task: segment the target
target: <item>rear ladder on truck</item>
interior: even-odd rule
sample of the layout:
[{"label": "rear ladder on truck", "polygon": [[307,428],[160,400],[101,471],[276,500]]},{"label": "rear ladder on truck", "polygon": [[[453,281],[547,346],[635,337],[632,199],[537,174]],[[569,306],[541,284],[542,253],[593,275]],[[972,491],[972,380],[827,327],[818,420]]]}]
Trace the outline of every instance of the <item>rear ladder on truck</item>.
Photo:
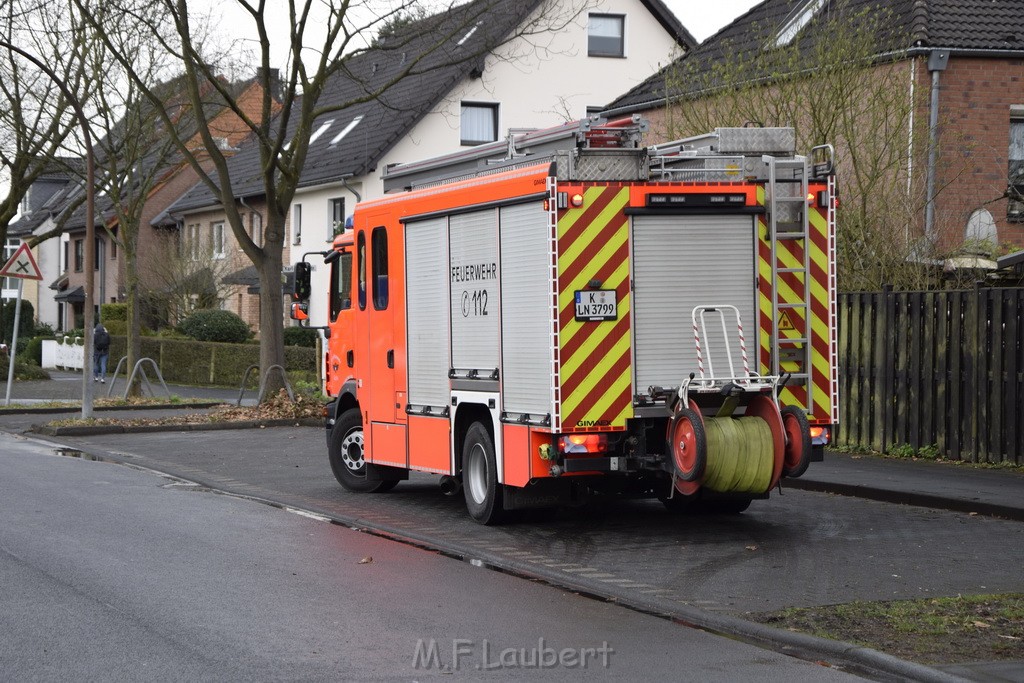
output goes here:
[{"label": "rear ladder on truck", "polygon": [[[806,157],[797,155],[791,158],[782,158],[766,155],[762,159],[768,170],[766,189],[767,226],[771,253],[770,296],[773,322],[770,335],[771,375],[778,376],[787,375],[786,384],[792,387],[803,387],[806,399],[805,409],[811,411],[814,405],[813,398],[811,320],[811,247],[807,206],[808,188],[808,170]],[[780,244],[783,240],[797,243],[803,258],[780,267]],[[783,330],[798,329],[797,320],[803,320],[802,332],[793,336],[784,335]],[[783,286],[792,291],[795,296],[782,296]],[[785,279],[786,273],[794,276]]]}]

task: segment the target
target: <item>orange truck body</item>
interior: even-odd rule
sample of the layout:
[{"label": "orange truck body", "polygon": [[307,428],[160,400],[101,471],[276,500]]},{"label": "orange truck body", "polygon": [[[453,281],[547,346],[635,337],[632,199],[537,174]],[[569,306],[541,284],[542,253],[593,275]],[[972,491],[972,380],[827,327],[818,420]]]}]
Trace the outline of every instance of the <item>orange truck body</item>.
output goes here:
[{"label": "orange truck body", "polygon": [[728,174],[725,180],[606,179],[560,179],[554,163],[544,161],[386,196],[357,205],[352,228],[334,244],[346,257],[334,261],[330,331],[325,359],[326,389],[332,398],[327,432],[346,409],[360,411],[364,461],[387,477],[403,478],[412,470],[458,479],[462,476],[463,442],[473,421],[485,425],[493,441],[493,455],[506,509],[574,500],[582,490],[615,490],[662,497],[673,496],[671,458],[663,438],[681,380],[704,369],[694,343],[693,303],[736,305],[742,319],[740,346],[752,374],[803,377],[772,389],[773,401],[804,410],[818,451],[837,421],[835,355],[835,183],[830,173],[802,181],[806,232],[783,239],[767,207],[772,189],[766,179]]}]

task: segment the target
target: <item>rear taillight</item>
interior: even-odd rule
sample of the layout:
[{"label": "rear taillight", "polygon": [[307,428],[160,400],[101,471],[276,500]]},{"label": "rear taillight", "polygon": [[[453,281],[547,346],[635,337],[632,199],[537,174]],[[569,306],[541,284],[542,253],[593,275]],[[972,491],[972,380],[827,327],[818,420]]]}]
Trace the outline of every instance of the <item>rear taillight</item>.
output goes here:
[{"label": "rear taillight", "polygon": [[572,434],[563,436],[559,440],[559,451],[564,454],[599,453],[608,451],[608,440],[607,435],[601,434]]}]

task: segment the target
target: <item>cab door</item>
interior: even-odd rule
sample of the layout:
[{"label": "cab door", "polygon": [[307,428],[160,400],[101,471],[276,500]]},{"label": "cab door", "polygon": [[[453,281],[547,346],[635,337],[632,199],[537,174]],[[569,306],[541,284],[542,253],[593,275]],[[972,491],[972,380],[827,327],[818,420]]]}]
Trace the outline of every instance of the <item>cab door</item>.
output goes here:
[{"label": "cab door", "polygon": [[368,323],[365,327],[366,371],[359,400],[364,410],[364,428],[369,427],[369,452],[366,457],[371,462],[396,466],[407,466],[404,391],[398,392],[398,375],[404,368],[404,355],[395,343],[403,337],[398,327],[403,322],[399,280],[396,276],[398,260],[399,240],[392,239],[391,232],[387,227],[387,214],[373,214],[367,217],[365,228],[357,234],[357,255],[363,255],[357,298]]}]

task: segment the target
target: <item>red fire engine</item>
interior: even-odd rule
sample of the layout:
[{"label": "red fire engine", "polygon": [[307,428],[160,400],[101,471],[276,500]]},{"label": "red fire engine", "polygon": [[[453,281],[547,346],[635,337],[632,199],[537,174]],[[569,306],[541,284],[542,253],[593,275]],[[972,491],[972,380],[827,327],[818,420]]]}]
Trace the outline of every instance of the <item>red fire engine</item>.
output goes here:
[{"label": "red fire engine", "polygon": [[[710,134],[646,148],[639,143],[647,124],[636,117],[617,121],[590,120],[509,136],[508,140],[385,170],[385,197],[357,205],[352,230],[340,236],[324,260],[331,264],[326,381],[328,393],[327,444],[331,467],[340,484],[350,491],[384,492],[414,471],[438,474],[447,493],[463,490],[470,515],[482,524],[496,523],[510,510],[572,503],[596,494],[658,497],[671,509],[702,507],[737,513],[821,456],[837,418],[835,270],[835,181],[830,146],[797,156],[792,128],[721,128]],[[300,283],[309,276],[306,264],[296,272]]]}]

